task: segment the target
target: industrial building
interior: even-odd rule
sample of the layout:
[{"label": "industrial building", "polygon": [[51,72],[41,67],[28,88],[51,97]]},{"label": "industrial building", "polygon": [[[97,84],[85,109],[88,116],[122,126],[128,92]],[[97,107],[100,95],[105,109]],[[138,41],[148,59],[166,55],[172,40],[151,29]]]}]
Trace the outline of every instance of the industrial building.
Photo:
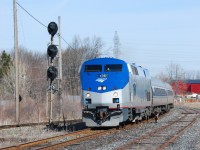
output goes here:
[{"label": "industrial building", "polygon": [[192,98],[194,98],[198,96],[199,94],[200,96],[200,80],[176,80],[178,81],[173,81],[171,84],[174,91],[175,95],[179,95],[186,96],[186,97],[189,96]]}]

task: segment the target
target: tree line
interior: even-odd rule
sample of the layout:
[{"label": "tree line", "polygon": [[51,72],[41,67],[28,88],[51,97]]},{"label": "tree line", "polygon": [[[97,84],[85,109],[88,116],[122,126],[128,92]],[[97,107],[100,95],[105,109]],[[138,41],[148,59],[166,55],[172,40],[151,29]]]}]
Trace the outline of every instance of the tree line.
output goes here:
[{"label": "tree line", "polygon": [[165,72],[160,72],[157,76],[157,78],[161,79],[163,81],[170,83],[173,81],[178,80],[183,80],[181,81],[190,80],[200,79],[200,71],[196,71],[194,70],[190,71],[186,70],[183,69],[180,64],[170,63],[167,67],[166,65]]},{"label": "tree line", "polygon": [[[62,83],[63,90],[66,94],[73,95],[79,95],[80,93],[79,72],[79,68],[83,61],[97,57],[101,56],[101,50],[103,46],[102,38],[96,37],[81,39],[77,36],[75,36],[71,44],[66,49],[62,50],[62,57],[63,79]],[[38,95],[45,95],[47,88],[47,78],[46,74],[47,68],[47,58],[46,54],[42,54],[37,52],[30,51],[23,47],[19,47],[20,55],[20,68],[19,72],[20,88],[20,93],[22,93],[24,97],[30,97],[37,100]],[[1,54],[0,69],[0,99],[14,99],[15,80],[14,51],[12,51],[9,53],[3,50]]]},{"label": "tree line", "polygon": [[[64,94],[69,95],[79,95],[80,93],[79,68],[83,61],[97,57],[102,56],[101,51],[104,45],[100,37],[95,37],[90,38],[88,37],[84,39],[80,39],[79,36],[75,36],[70,45],[66,49],[62,50],[62,55],[63,61],[62,59],[63,76],[62,85]],[[30,51],[24,47],[20,47],[20,64],[21,68],[19,71],[20,88],[20,92],[23,97],[29,97],[33,99],[38,99],[39,96],[41,100],[45,100],[46,91],[48,87],[46,82],[47,78],[46,74],[47,64],[47,58],[46,54]],[[8,53],[4,49],[1,54],[0,61],[0,99],[14,99],[15,95],[15,81],[14,50]],[[158,73],[157,77],[162,80],[169,83],[174,80],[199,79],[200,79],[200,71],[192,72],[185,71],[179,64],[172,63],[167,66],[165,72]]]}]

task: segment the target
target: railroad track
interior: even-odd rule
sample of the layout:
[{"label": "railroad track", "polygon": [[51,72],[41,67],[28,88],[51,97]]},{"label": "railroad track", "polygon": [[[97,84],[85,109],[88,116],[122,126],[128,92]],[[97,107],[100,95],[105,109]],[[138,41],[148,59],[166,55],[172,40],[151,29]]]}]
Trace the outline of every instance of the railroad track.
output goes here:
[{"label": "railroad track", "polygon": [[[152,118],[148,120],[144,120],[136,124],[137,123],[131,124],[129,124],[121,128],[115,129],[117,128],[113,128],[102,130],[104,129],[98,130],[96,130],[86,129],[62,135],[44,139],[36,141],[30,142],[25,143],[17,145],[4,148],[1,150],[13,150],[30,149],[35,149],[33,150],[41,149],[45,150],[46,149],[57,149],[73,145],[79,144],[79,142],[92,139],[93,138],[105,135],[106,134],[110,134],[114,133],[117,134],[117,131],[120,130],[127,130],[135,127],[140,126],[148,121],[149,122],[154,122],[154,118]],[[160,116],[162,117],[166,116],[164,115]]]},{"label": "railroad track", "polygon": [[[48,122],[39,122],[37,123],[26,123],[20,124],[8,125],[4,125],[0,126],[0,130],[5,129],[15,128],[20,127],[36,126],[41,125],[47,125],[50,123]],[[68,120],[66,121],[67,125],[69,122],[70,124],[74,123],[78,123],[82,121],[81,119],[77,120]],[[58,124],[62,123],[63,125],[64,121],[55,121],[54,124]]]},{"label": "railroad track", "polygon": [[178,109],[180,109],[183,110],[182,114],[200,114],[200,109],[198,108],[192,108],[186,107],[182,107]]},{"label": "railroad track", "polygon": [[[117,134],[119,130],[127,130],[132,128],[136,128],[136,127],[144,125],[147,122],[154,122],[154,118],[152,118],[148,120],[144,120],[136,124],[137,123],[131,124],[130,124],[123,126],[120,128],[113,128],[106,130],[101,130],[101,132],[95,133],[95,132],[90,135],[85,136],[83,137],[77,138],[73,140],[61,142],[56,144],[47,146],[48,147],[41,148],[39,149],[44,150],[53,150],[65,147],[79,144],[79,142],[92,139],[93,138],[105,135],[105,134],[109,135],[107,134]],[[166,115],[164,114],[161,116],[163,117]]]},{"label": "railroad track", "polygon": [[4,125],[0,126],[0,130],[5,129],[15,128],[20,127],[34,126],[41,125],[46,125],[49,123],[47,122],[41,122],[39,123],[29,123],[21,124],[17,125],[19,124],[9,125]]},{"label": "railroad track", "polygon": [[66,134],[52,137],[36,141],[25,143],[14,146],[7,147],[5,148],[0,149],[3,150],[13,150],[30,149],[38,150],[45,149],[52,149],[54,150],[62,147],[65,146],[69,145],[74,144],[82,140],[85,140],[93,138],[109,132],[109,130],[97,130],[85,129],[79,131],[73,132]]},{"label": "railroad track", "polygon": [[196,120],[199,116],[199,114],[190,112],[189,110],[185,109],[186,112],[179,118],[176,120],[168,122],[167,124],[150,132],[144,134],[119,147],[115,150],[134,149],[151,149],[162,150],[164,149],[172,143],[186,131],[184,130],[186,130],[194,124]]}]

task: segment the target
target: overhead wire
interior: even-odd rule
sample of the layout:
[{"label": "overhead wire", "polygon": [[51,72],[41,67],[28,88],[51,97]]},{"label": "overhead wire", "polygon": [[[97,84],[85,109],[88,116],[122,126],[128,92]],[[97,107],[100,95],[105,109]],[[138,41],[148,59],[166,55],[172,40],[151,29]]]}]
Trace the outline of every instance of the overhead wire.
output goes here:
[{"label": "overhead wire", "polygon": [[32,15],[23,7],[17,2],[16,2],[19,7],[21,8],[30,16],[36,21],[40,24],[46,28],[48,27],[45,25],[37,19]]},{"label": "overhead wire", "polygon": [[[31,17],[36,21],[43,26],[43,27],[48,28],[48,27],[36,18],[23,7],[17,2],[16,2],[19,7],[23,10]],[[61,38],[70,48],[74,50],[74,48],[64,39],[61,35],[57,33],[56,35],[60,36]]]}]

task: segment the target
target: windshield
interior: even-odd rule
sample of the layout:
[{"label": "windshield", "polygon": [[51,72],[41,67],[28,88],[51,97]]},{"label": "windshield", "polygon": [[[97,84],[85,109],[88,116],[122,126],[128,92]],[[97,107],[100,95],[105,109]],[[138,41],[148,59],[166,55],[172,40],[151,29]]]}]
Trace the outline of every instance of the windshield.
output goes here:
[{"label": "windshield", "polygon": [[105,65],[105,69],[104,67],[105,72],[121,72],[122,70],[122,64],[111,64],[113,65],[108,64],[110,65]]},{"label": "windshield", "polygon": [[102,70],[102,66],[100,65],[85,65],[85,72],[101,72]]}]

